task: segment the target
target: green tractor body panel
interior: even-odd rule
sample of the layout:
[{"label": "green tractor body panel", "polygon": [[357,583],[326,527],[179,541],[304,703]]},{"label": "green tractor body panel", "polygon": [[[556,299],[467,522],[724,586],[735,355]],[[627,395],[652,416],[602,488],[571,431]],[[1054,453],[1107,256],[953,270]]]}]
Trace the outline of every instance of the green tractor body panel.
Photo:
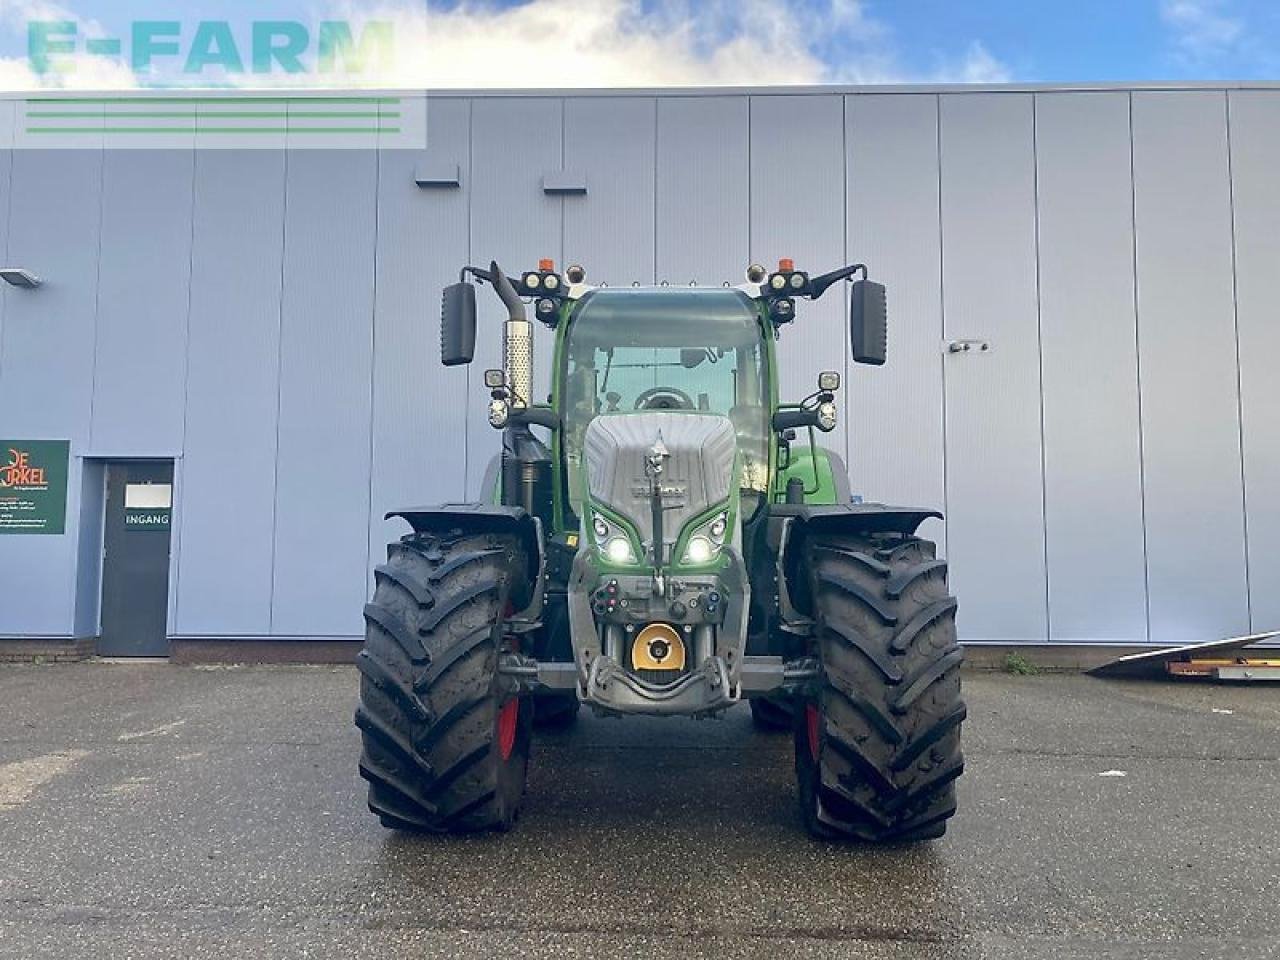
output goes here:
[{"label": "green tractor body panel", "polygon": [[829,451],[821,447],[795,444],[791,453],[789,463],[778,470],[774,488],[775,499],[785,499],[788,483],[794,478],[803,483],[803,502],[810,504],[834,504],[848,501],[848,479],[837,473],[837,469],[843,472],[845,465],[834,466],[838,459]]}]

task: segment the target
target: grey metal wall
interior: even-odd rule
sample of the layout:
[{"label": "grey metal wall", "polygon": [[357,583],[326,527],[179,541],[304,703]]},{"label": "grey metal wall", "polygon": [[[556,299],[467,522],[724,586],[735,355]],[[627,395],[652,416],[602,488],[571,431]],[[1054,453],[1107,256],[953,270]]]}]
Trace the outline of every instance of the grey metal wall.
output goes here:
[{"label": "grey metal wall", "polygon": [[[978,641],[1167,642],[1280,626],[1280,397],[1268,377],[1280,336],[1271,285],[1280,254],[1280,89],[793,91],[434,96],[426,100],[428,150],[215,150],[12,150],[14,101],[0,101],[0,250],[47,280],[39,291],[0,293],[0,436],[71,438],[74,458],[66,537],[0,536],[0,636],[94,633],[102,459],[170,456],[178,461],[170,631],[177,636],[356,636],[370,568],[399,527],[380,518],[391,506],[473,497],[498,438],[486,425],[476,370],[498,363],[497,305],[484,298],[481,345],[472,370],[438,366],[438,291],[464,262],[496,258],[513,271],[546,256],[584,263],[595,282],[738,282],[745,263],[790,256],[812,270],[864,259],[892,291],[891,364],[878,370],[851,365],[842,304],[824,301],[782,336],[783,391],[798,398],[821,368],[845,372],[845,426],[831,441],[848,458],[854,490],[867,498],[942,506],[949,518],[928,528],[950,557],[965,638]],[[461,168],[460,186],[419,188],[412,175],[425,158]],[[586,177],[586,196],[544,194],[542,176],[562,170]],[[540,386],[547,386],[550,335],[538,345]],[[949,340],[974,340],[972,351],[948,353]]]}]

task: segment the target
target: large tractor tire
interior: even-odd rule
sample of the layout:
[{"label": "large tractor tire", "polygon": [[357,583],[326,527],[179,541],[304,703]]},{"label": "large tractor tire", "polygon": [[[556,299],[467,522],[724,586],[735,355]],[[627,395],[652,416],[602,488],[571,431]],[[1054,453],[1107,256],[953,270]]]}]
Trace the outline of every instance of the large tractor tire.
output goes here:
[{"label": "large tractor tire", "polygon": [[517,819],[524,790],[531,736],[532,705],[515,696],[496,672],[504,625],[514,588],[526,575],[526,559],[515,538],[493,535],[468,535],[455,531],[446,535],[414,534],[390,546],[387,564],[377,567],[375,597],[365,610],[366,644],[356,661],[361,674],[361,700],[355,719],[364,743],[358,771],[369,782],[368,805],[386,827],[411,831],[462,832],[509,829]]},{"label": "large tractor tire", "polygon": [[873,843],[907,843],[940,837],[956,808],[955,783],[963,769],[959,729],[967,711],[961,697],[959,669],[963,654],[956,641],[955,600],[948,594],[945,563],[937,560],[932,542],[900,535],[864,536],[811,536],[804,558],[816,630],[814,650],[822,665],[821,683],[797,712],[795,731],[796,766],[802,814],[810,832],[824,839],[841,838]]},{"label": "large tractor tire", "polygon": [[[574,659],[569,623],[568,609],[566,601],[548,607],[535,655],[540,660],[572,663]],[[533,699],[533,721],[535,728],[546,730],[565,730],[575,724],[581,707],[575,692],[571,692],[539,696]]]}]

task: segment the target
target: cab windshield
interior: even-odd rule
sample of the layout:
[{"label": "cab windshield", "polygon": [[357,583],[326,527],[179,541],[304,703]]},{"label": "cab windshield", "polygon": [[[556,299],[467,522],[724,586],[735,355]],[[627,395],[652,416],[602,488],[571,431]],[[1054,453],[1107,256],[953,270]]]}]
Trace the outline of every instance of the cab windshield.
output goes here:
[{"label": "cab windshield", "polygon": [[754,304],[737,290],[652,289],[594,290],[579,305],[567,333],[563,370],[564,426],[560,439],[566,468],[567,494],[576,514],[580,512],[582,439],[591,420],[600,414],[639,411],[686,411],[729,416],[737,431],[744,489],[765,492],[768,480],[768,422],[769,386],[766,380],[763,338]]}]

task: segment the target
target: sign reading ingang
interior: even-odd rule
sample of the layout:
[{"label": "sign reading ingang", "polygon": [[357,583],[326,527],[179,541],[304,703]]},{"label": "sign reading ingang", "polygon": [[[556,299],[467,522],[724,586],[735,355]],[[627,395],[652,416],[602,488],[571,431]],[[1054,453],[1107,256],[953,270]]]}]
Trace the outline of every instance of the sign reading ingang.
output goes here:
[{"label": "sign reading ingang", "polygon": [[69,440],[0,440],[0,534],[35,534],[60,535],[65,533]]}]

